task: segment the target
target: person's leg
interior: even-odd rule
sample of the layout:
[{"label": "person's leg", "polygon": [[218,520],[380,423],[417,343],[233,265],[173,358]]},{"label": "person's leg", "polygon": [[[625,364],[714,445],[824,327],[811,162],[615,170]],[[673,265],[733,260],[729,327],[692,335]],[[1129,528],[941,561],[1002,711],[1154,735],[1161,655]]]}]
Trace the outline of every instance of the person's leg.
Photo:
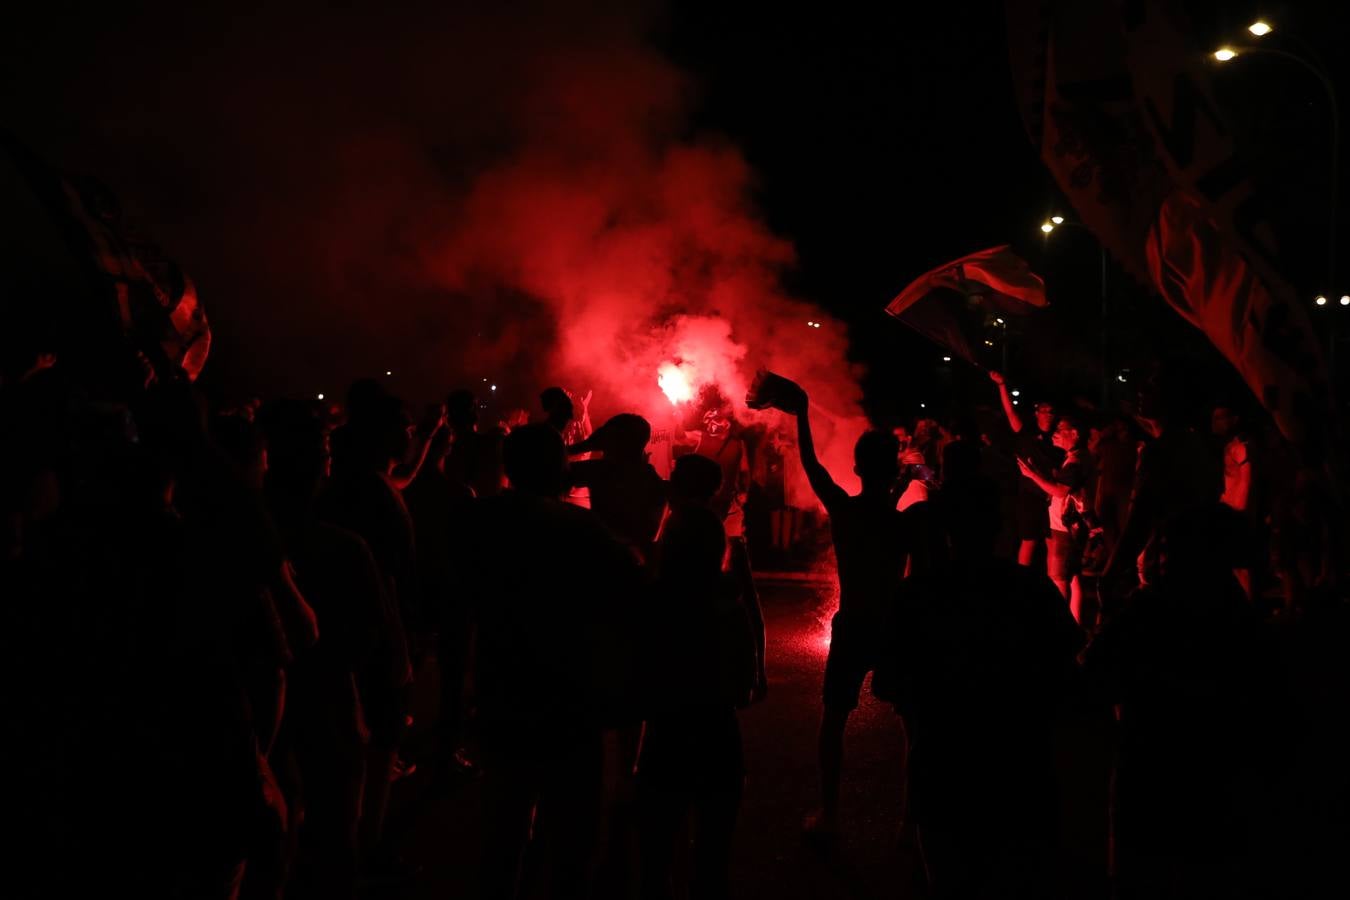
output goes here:
[{"label": "person's leg", "polygon": [[827,705],[823,711],[818,737],[818,760],[821,783],[821,810],[805,823],[808,831],[831,834],[837,829],[840,790],[844,752],[844,738],[847,722],[851,709]]},{"label": "person's leg", "polygon": [[457,604],[445,611],[438,638],[437,653],[440,695],[440,720],[438,730],[439,751],[442,761],[451,761],[461,749],[464,733],[464,697],[469,655],[471,626],[466,611]]},{"label": "person's leg", "polygon": [[733,719],[712,724],[705,742],[709,750],[709,758],[703,780],[694,796],[694,853],[691,896],[713,900],[722,900],[731,896],[730,879],[733,840],[744,784],[744,769],[739,724]]},{"label": "person's leg", "polygon": [[681,823],[688,806],[688,799],[672,786],[661,783],[657,778],[638,776],[639,825],[639,855],[641,894],[642,900],[674,900],[673,874],[677,841],[681,830]]},{"label": "person's leg", "polygon": [[551,888],[549,897],[590,897],[600,825],[604,755],[602,736],[598,732],[577,739],[547,763],[540,797],[538,822],[548,848]]},{"label": "person's leg", "polygon": [[530,836],[537,796],[538,772],[529,764],[484,755],[483,763],[481,829],[483,845],[480,860],[480,896],[486,900],[516,900],[522,862]]},{"label": "person's leg", "polygon": [[871,636],[861,636],[852,632],[839,613],[832,622],[830,651],[826,661],[823,689],[823,711],[818,738],[818,762],[820,771],[822,808],[804,822],[807,834],[831,837],[836,830],[844,751],[844,738],[848,717],[857,706],[863,683],[871,663],[867,642]]},{"label": "person's leg", "polygon": [[766,635],[762,611],[753,579],[753,573],[745,539],[741,537],[729,538],[729,567],[732,574],[741,590],[743,602],[749,617],[756,650],[757,664],[757,684],[755,694],[755,700],[761,699],[767,694],[766,653]]},{"label": "person's leg", "polygon": [[1083,616],[1083,592],[1080,575],[1073,575],[1070,580],[1069,585],[1069,597],[1070,611],[1074,618],[1080,625],[1084,625]]}]

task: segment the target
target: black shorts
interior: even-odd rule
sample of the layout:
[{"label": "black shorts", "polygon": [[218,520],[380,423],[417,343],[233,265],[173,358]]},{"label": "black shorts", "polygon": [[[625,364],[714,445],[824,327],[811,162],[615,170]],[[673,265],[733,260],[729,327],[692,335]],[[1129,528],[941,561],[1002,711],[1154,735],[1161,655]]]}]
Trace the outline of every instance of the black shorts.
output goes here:
[{"label": "black shorts", "polygon": [[1033,485],[1028,489],[1026,485],[1020,485],[1017,498],[1016,518],[1019,539],[1023,541],[1044,539],[1049,536],[1049,509],[1046,495]]},{"label": "black shorts", "polygon": [[823,700],[827,708],[852,710],[857,708],[861,691],[866,675],[876,667],[879,655],[878,628],[852,624],[837,613],[831,621],[831,640],[824,673]]},{"label": "black shorts", "polygon": [[1052,530],[1047,540],[1047,571],[1051,579],[1057,581],[1067,581],[1081,573],[1081,552],[1068,532]]}]

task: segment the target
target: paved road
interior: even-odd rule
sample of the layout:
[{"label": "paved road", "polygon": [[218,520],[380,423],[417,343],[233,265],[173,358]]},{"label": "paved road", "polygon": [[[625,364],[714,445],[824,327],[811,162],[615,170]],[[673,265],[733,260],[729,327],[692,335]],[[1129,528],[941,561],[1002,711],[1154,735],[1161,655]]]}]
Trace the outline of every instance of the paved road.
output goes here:
[{"label": "paved road", "polygon": [[[795,900],[914,897],[915,854],[901,832],[902,779],[898,764],[901,730],[897,717],[865,691],[862,705],[851,721],[847,739],[842,838],[835,853],[823,853],[803,845],[800,834],[801,816],[816,803],[815,743],[820,684],[827,644],[819,612],[823,602],[818,589],[809,585],[766,585],[762,589],[768,631],[770,691],[768,700],[741,714],[749,772],[738,830],[733,876],[735,897]],[[407,857],[425,868],[416,889],[387,895],[419,898],[454,898],[475,896],[473,872],[478,846],[476,832],[479,796],[474,782],[435,783],[419,774],[400,786],[402,812],[391,825],[406,836]]]}]

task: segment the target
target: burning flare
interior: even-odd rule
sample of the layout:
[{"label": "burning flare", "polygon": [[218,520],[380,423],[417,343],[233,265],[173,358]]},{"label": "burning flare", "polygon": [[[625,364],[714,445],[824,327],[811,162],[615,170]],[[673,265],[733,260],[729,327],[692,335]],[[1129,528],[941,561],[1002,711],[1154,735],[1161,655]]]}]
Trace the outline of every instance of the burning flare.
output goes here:
[{"label": "burning flare", "polygon": [[693,390],[686,374],[677,364],[668,362],[659,365],[657,382],[662,391],[674,406],[693,399]]}]

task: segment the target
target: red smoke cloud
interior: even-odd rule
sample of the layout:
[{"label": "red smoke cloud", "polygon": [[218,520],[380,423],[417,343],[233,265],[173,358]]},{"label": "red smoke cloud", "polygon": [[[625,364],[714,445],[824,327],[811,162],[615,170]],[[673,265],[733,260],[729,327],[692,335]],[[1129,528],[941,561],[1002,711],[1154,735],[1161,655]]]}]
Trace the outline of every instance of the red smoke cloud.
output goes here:
[{"label": "red smoke cloud", "polygon": [[[193,274],[217,334],[205,378],[263,393],[339,393],[353,377],[395,370],[397,391],[417,400],[487,377],[521,400],[549,382],[595,391],[596,417],[631,408],[658,422],[671,408],[656,380],[662,363],[678,364],[694,388],[715,381],[749,419],[741,401],[756,368],[767,367],[800,381],[827,415],[816,417],[823,457],[838,479],[851,482],[851,443],[863,427],[843,326],[781,290],[780,275],[795,262],[791,243],[766,229],[750,199],[754,176],[736,148],[716,136],[689,133],[695,86],[644,41],[653,17],[642,11],[576,8],[465,14],[440,8],[369,15],[357,5],[273,11],[163,15],[100,23],[81,69],[53,64],[42,41],[30,41],[34,76],[63,84],[63,121],[90,122],[88,134],[53,153],[37,127],[28,137],[67,166],[104,176],[150,233]],[[127,46],[154,46],[155,54],[127,54]],[[67,39],[57,24],[52,47]]]}]

